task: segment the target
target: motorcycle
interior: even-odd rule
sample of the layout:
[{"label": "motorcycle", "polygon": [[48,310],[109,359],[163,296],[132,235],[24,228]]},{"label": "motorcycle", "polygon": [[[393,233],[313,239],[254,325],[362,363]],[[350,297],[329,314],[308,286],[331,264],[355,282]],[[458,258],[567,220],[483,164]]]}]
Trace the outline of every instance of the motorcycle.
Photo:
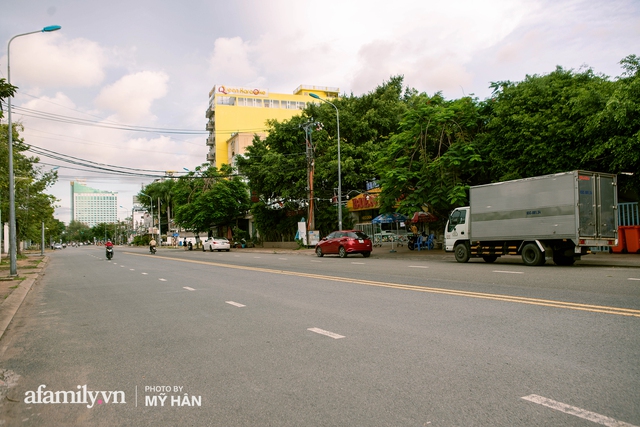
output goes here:
[{"label": "motorcycle", "polygon": [[410,234],[412,235],[408,235],[408,243],[407,245],[408,249],[413,251],[415,249],[415,245],[419,236],[418,234]]},{"label": "motorcycle", "polygon": [[111,247],[107,247],[106,250],[106,256],[108,260],[111,260],[113,256],[113,248]]},{"label": "motorcycle", "polygon": [[156,247],[154,246],[150,246],[150,253],[155,254],[156,252]]}]

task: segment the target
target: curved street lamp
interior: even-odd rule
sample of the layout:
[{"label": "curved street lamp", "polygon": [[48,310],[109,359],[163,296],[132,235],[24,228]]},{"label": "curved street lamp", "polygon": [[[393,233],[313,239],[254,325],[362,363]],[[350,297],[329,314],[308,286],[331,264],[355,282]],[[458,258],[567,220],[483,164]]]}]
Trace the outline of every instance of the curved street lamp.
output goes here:
[{"label": "curved street lamp", "polygon": [[338,108],[332,103],[324,99],[313,93],[308,93],[311,97],[319,100],[333,106],[336,111],[337,125],[337,148],[338,152],[337,156],[338,164],[338,230],[342,230],[342,208],[341,185],[341,161],[340,138],[340,133],[339,112]]},{"label": "curved street lamp", "polygon": [[[17,251],[16,228],[15,195],[15,189],[13,163],[13,148],[12,133],[11,104],[12,96],[8,96],[8,110],[8,158],[9,180],[9,241],[10,263],[10,276],[17,276]],[[41,32],[52,32],[61,29],[62,26],[54,25],[45,27],[41,30],[16,35],[9,40],[7,47],[7,83],[11,86],[10,69],[10,47],[11,43],[15,38]]]}]

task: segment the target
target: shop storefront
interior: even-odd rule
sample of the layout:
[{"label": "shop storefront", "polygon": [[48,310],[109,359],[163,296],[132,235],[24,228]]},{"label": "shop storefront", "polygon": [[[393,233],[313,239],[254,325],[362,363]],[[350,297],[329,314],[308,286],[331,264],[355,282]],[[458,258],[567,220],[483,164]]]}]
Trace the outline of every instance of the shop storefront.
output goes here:
[{"label": "shop storefront", "polygon": [[379,213],[380,205],[378,198],[381,190],[378,187],[369,191],[359,194],[355,197],[352,198],[347,201],[347,207],[349,211],[355,218],[355,223],[371,223],[372,219],[376,217]]}]

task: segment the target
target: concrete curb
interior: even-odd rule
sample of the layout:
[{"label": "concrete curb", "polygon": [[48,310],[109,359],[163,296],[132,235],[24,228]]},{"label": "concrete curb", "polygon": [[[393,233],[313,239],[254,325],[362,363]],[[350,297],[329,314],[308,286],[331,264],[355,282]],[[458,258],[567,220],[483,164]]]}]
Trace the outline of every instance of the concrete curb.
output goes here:
[{"label": "concrete curb", "polygon": [[[0,313],[0,339],[1,339],[27,295],[38,278],[40,274],[37,273],[33,274],[26,274],[26,279],[20,282],[18,286],[5,300],[1,305],[2,309]],[[42,266],[41,271],[45,269],[48,263],[49,257],[45,256],[41,262]]]}]

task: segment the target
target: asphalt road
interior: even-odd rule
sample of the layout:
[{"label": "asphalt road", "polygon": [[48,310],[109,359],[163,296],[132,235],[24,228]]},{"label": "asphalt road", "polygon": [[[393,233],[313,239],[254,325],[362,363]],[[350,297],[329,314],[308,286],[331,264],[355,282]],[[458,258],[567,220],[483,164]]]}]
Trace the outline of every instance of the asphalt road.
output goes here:
[{"label": "asphalt road", "polygon": [[[19,377],[0,408],[0,426],[115,426],[575,426],[640,424],[640,269],[584,266],[527,268],[516,264],[457,263],[451,259],[407,260],[352,257],[345,258],[241,252],[210,253],[160,250],[154,257],[141,250],[117,248],[114,260],[106,261],[101,248],[83,247],[54,252],[45,274],[29,296],[0,343],[0,368]],[[56,403],[66,396],[82,403]]]}]

